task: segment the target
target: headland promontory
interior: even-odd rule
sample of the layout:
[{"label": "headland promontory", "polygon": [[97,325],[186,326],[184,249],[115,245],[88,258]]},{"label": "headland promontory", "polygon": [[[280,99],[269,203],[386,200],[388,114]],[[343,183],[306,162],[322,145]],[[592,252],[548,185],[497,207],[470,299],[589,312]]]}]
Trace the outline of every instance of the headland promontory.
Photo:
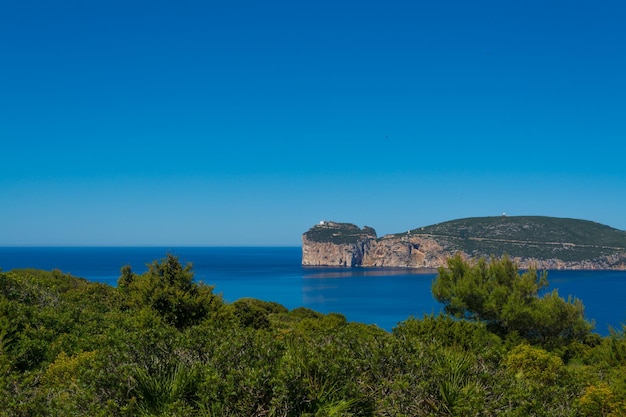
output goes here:
[{"label": "headland promontory", "polygon": [[405,232],[378,237],[374,228],[366,226],[362,228],[350,223],[324,221],[312,227],[302,235],[302,265],[309,266],[377,267],[393,267],[434,269],[446,265],[446,259],[458,253],[468,259],[508,256],[517,263],[520,268],[588,270],[626,270],[626,232],[594,222],[585,220],[539,216],[506,216],[465,218],[416,228]]}]

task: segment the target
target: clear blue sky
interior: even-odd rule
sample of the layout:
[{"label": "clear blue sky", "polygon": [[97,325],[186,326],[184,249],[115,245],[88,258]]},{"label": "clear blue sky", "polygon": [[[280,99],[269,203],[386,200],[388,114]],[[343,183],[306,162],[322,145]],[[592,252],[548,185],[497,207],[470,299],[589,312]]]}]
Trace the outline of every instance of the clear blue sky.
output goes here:
[{"label": "clear blue sky", "polygon": [[129,0],[57,1],[3,0],[0,11],[0,245],[299,245],[302,233],[323,219],[373,226],[380,235],[464,217],[501,215],[540,215],[581,218],[626,230],[626,4],[622,1],[325,1],[137,1]]}]

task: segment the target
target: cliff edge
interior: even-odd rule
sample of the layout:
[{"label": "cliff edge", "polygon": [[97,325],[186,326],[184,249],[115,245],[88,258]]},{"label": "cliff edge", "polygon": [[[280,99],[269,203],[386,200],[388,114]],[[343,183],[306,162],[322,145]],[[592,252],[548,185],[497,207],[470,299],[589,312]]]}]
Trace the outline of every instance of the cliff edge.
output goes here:
[{"label": "cliff edge", "polygon": [[379,238],[373,228],[366,226],[362,229],[353,224],[326,221],[312,227],[302,235],[302,264],[312,266],[436,268],[446,265],[446,259],[458,253],[466,259],[508,255],[522,268],[592,270],[626,269],[626,232],[586,220],[567,219],[539,216],[499,216],[461,219],[418,228],[403,233],[387,235]]},{"label": "cliff edge", "polygon": [[369,250],[369,244],[377,238],[375,230],[367,226],[362,229],[355,225],[347,223],[328,222],[324,221],[302,234],[302,264],[310,266],[346,266],[351,267],[363,265],[363,256]]}]

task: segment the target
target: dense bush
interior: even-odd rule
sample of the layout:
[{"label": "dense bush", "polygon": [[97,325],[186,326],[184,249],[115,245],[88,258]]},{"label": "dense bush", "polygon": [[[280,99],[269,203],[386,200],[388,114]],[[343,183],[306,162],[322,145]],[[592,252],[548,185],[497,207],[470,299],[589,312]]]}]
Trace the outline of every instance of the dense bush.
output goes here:
[{"label": "dense bush", "polygon": [[516,334],[529,341],[552,347],[562,347],[577,341],[585,340],[591,331],[592,325],[584,319],[584,307],[579,300],[565,300],[559,296],[556,290],[543,296],[538,295],[548,284],[546,273],[539,274],[536,270],[531,269],[520,273],[517,266],[507,257],[489,261],[481,259],[473,263],[465,261],[458,255],[448,260],[448,268],[439,268],[439,273],[432,287],[433,294],[437,300],[443,303],[446,312],[456,317],[483,322],[493,332],[503,337]]},{"label": "dense bush", "polygon": [[[408,318],[389,332],[374,326],[349,322],[339,314],[321,314],[303,307],[289,311],[279,304],[244,298],[228,305],[208,286],[194,281],[191,265],[182,266],[173,255],[152,263],[146,274],[136,275],[127,267],[122,268],[118,287],[114,288],[53,271],[19,270],[0,272],[0,416],[476,416],[619,416],[626,411],[626,339],[623,329],[603,338],[583,327],[584,332],[564,332],[563,321],[576,325],[579,316],[571,316],[567,303],[553,294],[540,298],[537,294],[537,277],[531,276],[512,283],[504,279],[520,279],[515,266],[507,260],[480,264],[480,270],[470,272],[477,299],[451,302],[450,312],[476,321],[445,315]],[[540,338],[524,320],[518,327],[508,326],[489,304],[494,291],[512,317],[529,317],[528,305],[542,318]],[[470,271],[477,267],[460,262],[439,273],[442,280],[455,271]],[[483,276],[489,276],[499,285],[480,283]]]}]

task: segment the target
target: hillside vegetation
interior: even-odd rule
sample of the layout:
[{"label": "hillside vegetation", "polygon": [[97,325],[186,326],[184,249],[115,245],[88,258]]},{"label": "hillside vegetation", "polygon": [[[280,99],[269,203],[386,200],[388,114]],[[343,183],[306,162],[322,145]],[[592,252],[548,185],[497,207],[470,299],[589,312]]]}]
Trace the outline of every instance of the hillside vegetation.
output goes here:
[{"label": "hillside vegetation", "polygon": [[274,417],[477,416],[626,416],[626,339],[623,329],[603,338],[593,332],[580,301],[560,298],[555,291],[540,297],[539,291],[547,285],[547,277],[532,270],[520,274],[509,259],[468,263],[459,257],[452,258],[433,284],[433,294],[444,304],[447,315],[407,318],[389,332],[372,325],[349,322],[340,314],[321,314],[303,307],[290,310],[277,303],[245,298],[228,304],[210,286],[195,281],[192,266],[171,255],[148,265],[148,271],[138,275],[128,267],[122,267],[117,287],[94,283],[58,271],[22,270],[0,272],[0,416],[108,416]]},{"label": "hillside vegetation", "polygon": [[538,216],[498,216],[496,217],[479,217],[454,220],[411,230],[411,235],[423,235],[434,238],[450,251],[462,251],[475,257],[505,254],[515,257],[522,257],[544,259],[557,258],[567,261],[576,261],[593,259],[626,251],[626,232],[597,223],[584,220]]},{"label": "hillside vegetation", "polygon": [[323,222],[308,230],[304,235],[308,239],[314,242],[340,244],[352,244],[368,238],[374,239],[378,236],[373,228],[366,226],[362,229],[355,225],[349,223]]}]

